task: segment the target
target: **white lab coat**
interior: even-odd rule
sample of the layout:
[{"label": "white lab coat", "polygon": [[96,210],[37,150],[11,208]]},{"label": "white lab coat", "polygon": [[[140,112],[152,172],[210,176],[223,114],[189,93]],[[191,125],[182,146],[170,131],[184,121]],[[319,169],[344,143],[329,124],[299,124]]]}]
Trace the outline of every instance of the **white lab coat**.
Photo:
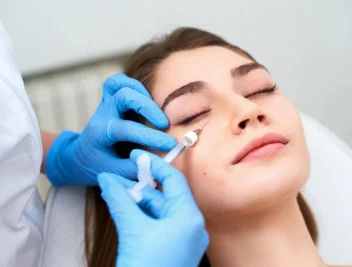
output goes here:
[{"label": "white lab coat", "polygon": [[15,60],[14,48],[0,20],[0,238],[0,267],[38,267],[43,239],[43,232],[42,232],[44,216],[43,204],[36,189],[37,180],[39,176],[42,157],[42,148],[39,128],[35,115],[25,91],[21,75]]}]

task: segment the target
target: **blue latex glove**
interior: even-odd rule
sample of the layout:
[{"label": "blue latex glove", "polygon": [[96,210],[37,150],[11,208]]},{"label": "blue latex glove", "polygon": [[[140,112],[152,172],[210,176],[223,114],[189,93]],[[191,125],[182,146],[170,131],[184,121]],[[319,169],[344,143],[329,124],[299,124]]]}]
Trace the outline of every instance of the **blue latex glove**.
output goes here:
[{"label": "blue latex glove", "polygon": [[128,141],[140,144],[157,150],[166,151],[171,149],[177,143],[175,139],[169,135],[136,122],[124,120],[123,115],[127,110],[131,109],[142,115],[153,125],[158,128],[166,128],[168,125],[167,117],[153,100],[143,85],[138,81],[120,73],[110,77],[103,83],[103,97],[95,113],[81,134],[68,131],[62,132],[56,139],[49,150],[46,161],[46,171],[49,179],[53,185],[77,184],[82,185],[97,185],[97,174],[103,172],[110,172],[118,174],[128,178],[135,178],[137,174],[136,165],[132,163],[130,159],[120,159],[113,148],[113,144],[123,141]]},{"label": "blue latex glove", "polygon": [[103,173],[98,176],[99,184],[102,190],[102,196],[108,205],[109,211],[116,226],[119,238],[117,263],[117,267],[177,267],[182,266],[197,267],[209,243],[209,238],[205,228],[204,219],[196,204],[186,180],[182,173],[153,154],[138,149],[131,152],[131,161],[136,162],[138,157],[143,153],[147,153],[151,160],[151,172],[154,177],[163,187],[163,192],[146,186],[142,191],[143,200],[139,204],[142,209],[138,207],[125,190],[134,186],[135,182],[113,174]]}]

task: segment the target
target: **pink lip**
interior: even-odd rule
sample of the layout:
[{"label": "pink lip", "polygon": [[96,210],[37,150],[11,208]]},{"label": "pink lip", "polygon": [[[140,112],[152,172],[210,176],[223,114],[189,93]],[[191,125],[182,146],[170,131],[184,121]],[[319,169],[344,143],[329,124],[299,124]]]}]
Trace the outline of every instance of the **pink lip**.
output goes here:
[{"label": "pink lip", "polygon": [[252,160],[269,156],[274,154],[283,148],[289,141],[288,139],[278,134],[273,133],[269,133],[259,138],[253,140],[242,149],[237,155],[231,163],[234,164],[241,162]]}]

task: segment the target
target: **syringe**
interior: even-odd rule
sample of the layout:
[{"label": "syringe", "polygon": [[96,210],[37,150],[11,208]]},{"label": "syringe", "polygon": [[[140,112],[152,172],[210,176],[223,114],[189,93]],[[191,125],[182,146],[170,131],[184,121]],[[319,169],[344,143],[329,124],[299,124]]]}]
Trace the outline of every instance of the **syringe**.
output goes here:
[{"label": "syringe", "polygon": [[[128,191],[133,200],[138,203],[142,200],[141,190],[148,185],[155,188],[156,184],[151,174],[150,169],[150,163],[151,165],[150,159],[147,155],[143,155],[137,160],[138,170],[138,178],[139,182],[132,188],[128,190]],[[172,150],[167,153],[163,159],[168,163],[170,163],[183,153],[187,147],[192,146],[198,141],[198,137],[207,123],[202,126],[204,127],[186,133],[181,140]]]},{"label": "syringe", "polygon": [[192,146],[198,141],[198,137],[203,130],[206,125],[209,121],[208,121],[200,128],[193,131],[190,131],[186,133],[178,144],[170,151],[165,155],[163,159],[168,163],[170,163],[183,153],[186,148],[187,147]]},{"label": "syringe", "polygon": [[170,163],[183,153],[187,147],[194,145],[197,141],[198,140],[198,136],[201,131],[202,130],[198,129],[194,131],[190,131],[186,133],[178,144],[170,151],[165,155],[163,159],[168,163]]}]

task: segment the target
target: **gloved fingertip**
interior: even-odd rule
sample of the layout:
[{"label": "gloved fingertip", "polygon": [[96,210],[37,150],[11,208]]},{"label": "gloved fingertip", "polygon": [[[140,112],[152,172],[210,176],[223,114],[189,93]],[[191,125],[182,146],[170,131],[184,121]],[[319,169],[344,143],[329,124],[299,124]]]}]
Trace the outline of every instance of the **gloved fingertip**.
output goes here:
[{"label": "gloved fingertip", "polygon": [[166,152],[171,150],[173,147],[177,145],[177,140],[173,137],[170,135],[163,133],[163,135],[161,135],[155,136],[155,140],[152,141],[153,146],[151,145],[149,146],[153,149]]},{"label": "gloved fingertip", "polygon": [[176,146],[178,142],[177,141],[174,137],[170,136],[169,140],[168,141],[165,145],[165,148],[169,150],[170,150],[175,146]]},{"label": "gloved fingertip", "polygon": [[168,119],[164,113],[160,110],[161,111],[160,113],[160,117],[159,115],[157,119],[154,123],[154,127],[155,126],[160,129],[165,129],[169,126],[169,122]]},{"label": "gloved fingertip", "polygon": [[137,159],[143,154],[147,153],[146,151],[139,149],[133,149],[130,154],[130,158],[135,164],[137,163]]},{"label": "gloved fingertip", "polygon": [[160,128],[162,130],[166,129],[167,127],[168,129],[169,124],[168,120],[160,120],[160,123],[158,128]]},{"label": "gloved fingertip", "polygon": [[117,199],[121,199],[121,195],[124,190],[126,189],[126,185],[123,185],[125,184],[119,182],[119,179],[125,179],[117,175],[110,173],[102,173],[97,176],[98,183],[102,191],[101,196],[108,204],[109,206],[109,202],[119,201]]},{"label": "gloved fingertip", "polygon": [[99,185],[102,190],[107,187],[110,183],[109,176],[111,174],[107,173],[101,173],[97,175],[97,180]]}]

